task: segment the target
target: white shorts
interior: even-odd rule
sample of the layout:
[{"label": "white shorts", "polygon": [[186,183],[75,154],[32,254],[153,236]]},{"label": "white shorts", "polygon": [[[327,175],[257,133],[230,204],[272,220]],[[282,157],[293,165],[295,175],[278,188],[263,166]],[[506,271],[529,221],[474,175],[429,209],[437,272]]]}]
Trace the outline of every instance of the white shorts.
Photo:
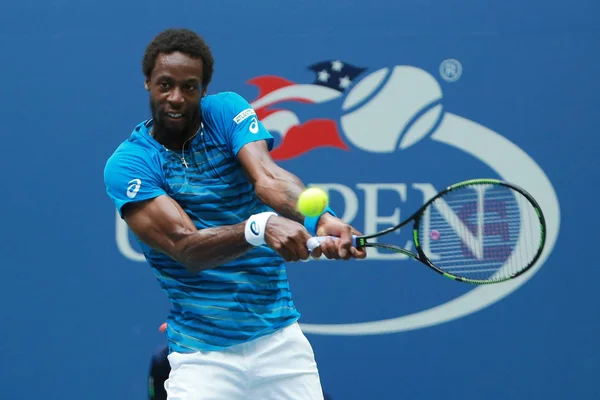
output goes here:
[{"label": "white shorts", "polygon": [[171,371],[165,386],[169,400],[323,400],[321,385],[312,347],[302,332],[297,322],[272,334],[220,351],[185,353],[171,353],[168,357],[171,367]]}]

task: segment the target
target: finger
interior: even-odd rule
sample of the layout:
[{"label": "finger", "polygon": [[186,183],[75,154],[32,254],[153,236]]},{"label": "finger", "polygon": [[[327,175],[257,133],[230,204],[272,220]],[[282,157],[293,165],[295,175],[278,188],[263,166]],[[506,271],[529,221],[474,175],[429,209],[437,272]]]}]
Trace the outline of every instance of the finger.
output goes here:
[{"label": "finger", "polygon": [[299,259],[305,261],[311,256],[311,252],[308,247],[308,241],[312,238],[308,232],[302,226],[298,231],[298,232],[294,237],[294,252],[298,255]]},{"label": "finger", "polygon": [[279,255],[287,262],[291,262],[294,261],[294,257],[293,253],[289,251],[287,247],[282,247],[276,250]]},{"label": "finger", "polygon": [[307,260],[310,254],[307,247],[307,241],[310,237],[307,232],[304,236],[301,231],[299,233],[290,238],[290,240],[286,242],[286,247],[290,254],[291,261]]},{"label": "finger", "polygon": [[346,226],[341,230],[339,240],[337,240],[338,249],[340,257],[346,260],[352,256],[350,252],[352,245],[352,232],[350,226]]},{"label": "finger", "polygon": [[366,258],[366,250],[365,248],[359,249],[352,247],[354,248],[351,248],[352,257],[356,259],[362,259]]},{"label": "finger", "polygon": [[301,257],[300,256],[300,248],[296,242],[291,242],[287,245],[291,246],[287,248],[290,255],[290,261],[293,262],[299,261]]},{"label": "finger", "polygon": [[317,260],[321,257],[323,253],[321,247],[317,247],[312,251],[311,255],[313,259],[317,259]]},{"label": "finger", "polygon": [[335,240],[330,237],[328,237],[323,241],[322,240],[321,245],[320,247],[322,251],[323,255],[324,255],[329,259],[340,259],[338,247],[336,243],[337,239]]},{"label": "finger", "polygon": [[306,246],[306,241],[303,242],[299,243],[298,243],[296,251],[296,253],[301,260],[306,260],[309,258],[310,254],[307,247]]}]

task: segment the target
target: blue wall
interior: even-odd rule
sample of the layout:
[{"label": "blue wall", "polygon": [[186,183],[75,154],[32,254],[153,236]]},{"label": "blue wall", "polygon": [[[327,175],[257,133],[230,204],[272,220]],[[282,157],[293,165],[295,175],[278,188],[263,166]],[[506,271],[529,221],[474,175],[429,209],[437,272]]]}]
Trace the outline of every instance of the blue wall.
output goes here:
[{"label": "blue wall", "polygon": [[[431,191],[471,177],[499,177],[522,185],[538,198],[548,217],[549,241],[542,262],[519,281],[479,289],[451,282],[416,263],[372,254],[368,261],[344,263],[325,261],[291,264],[288,269],[301,320],[315,350],[325,389],[334,400],[367,399],[599,399],[596,379],[600,371],[598,296],[594,287],[600,276],[597,248],[598,149],[600,141],[597,130],[600,5],[592,0],[556,1],[364,1],[240,2],[225,0],[210,2],[172,1],[94,2],[24,0],[0,5],[1,144],[2,280],[0,319],[0,386],[6,399],[145,399],[148,358],[165,340],[157,330],[170,306],[117,216],[104,190],[102,173],[106,159],[137,123],[149,116],[140,63],[146,43],[162,29],[174,26],[193,27],[210,42],[216,59],[214,80],[208,91],[236,90],[259,108],[265,105],[253,80],[284,78],[313,99],[311,104],[285,100],[276,108],[290,111],[286,118],[265,120],[280,143],[289,121],[300,124],[326,119],[333,146],[315,147],[309,124],[299,144],[289,141],[277,161],[309,183],[329,188],[334,207],[361,230],[381,229],[414,211]],[[311,65],[333,61],[365,69],[344,89],[319,90]],[[393,239],[403,244],[410,238],[403,232]]]}]

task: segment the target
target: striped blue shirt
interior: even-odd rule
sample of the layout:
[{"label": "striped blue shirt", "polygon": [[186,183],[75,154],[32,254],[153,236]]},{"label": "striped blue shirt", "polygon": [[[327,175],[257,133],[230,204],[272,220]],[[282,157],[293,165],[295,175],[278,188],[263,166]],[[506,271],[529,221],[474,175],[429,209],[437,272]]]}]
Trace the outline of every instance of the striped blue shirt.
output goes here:
[{"label": "striped blue shirt", "polygon": [[[236,93],[225,92],[204,97],[201,102],[203,121],[203,127],[183,153],[166,149],[149,134],[153,120],[145,121],[136,126],[130,137],[119,146],[107,162],[104,173],[106,190],[120,213],[124,205],[130,202],[146,200],[162,195],[167,195],[176,201],[199,229],[240,223],[253,214],[271,210],[257,198],[237,159],[237,153],[246,143],[266,139],[270,150],[273,144],[273,138],[260,122],[248,102]],[[151,248],[139,241],[143,253],[172,304],[167,330],[170,350],[180,352],[218,350],[271,333],[296,321],[300,317],[292,301],[283,258],[266,246],[256,247],[232,262],[197,273],[192,273],[168,256]],[[182,156],[187,164],[187,169],[182,160]]]}]

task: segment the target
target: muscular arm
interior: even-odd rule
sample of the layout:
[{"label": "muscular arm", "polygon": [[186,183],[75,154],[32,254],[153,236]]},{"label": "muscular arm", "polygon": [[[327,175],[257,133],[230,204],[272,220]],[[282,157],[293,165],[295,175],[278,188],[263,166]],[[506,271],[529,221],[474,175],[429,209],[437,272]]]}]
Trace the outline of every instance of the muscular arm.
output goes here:
[{"label": "muscular arm", "polygon": [[272,159],[270,155],[265,141],[257,141],[246,144],[238,153],[238,158],[243,167],[246,174],[255,187],[255,191],[260,200],[271,207],[281,215],[303,224],[304,218],[296,209],[298,197],[305,188],[304,184],[293,174],[279,167]]},{"label": "muscular arm", "polygon": [[[257,141],[246,144],[238,153],[238,158],[248,178],[254,185],[257,196],[266,204],[270,206],[280,214],[303,225],[304,217],[296,209],[298,197],[305,188],[304,184],[293,174],[279,167],[272,159],[265,141]],[[352,233],[359,234],[356,230],[330,214],[326,212],[319,220],[317,226],[317,234],[322,236],[331,235],[338,236],[340,240],[329,240],[321,244],[320,249],[315,250],[317,258],[322,252],[329,258],[340,258],[349,259],[352,254],[364,259],[364,254],[356,249],[351,249]],[[324,226],[329,226],[328,230],[320,228]]]},{"label": "muscular arm", "polygon": [[150,200],[126,205],[123,211],[124,218],[131,230],[146,244],[156,250],[163,252],[184,266],[192,272],[197,272],[215,267],[235,259],[247,252],[252,247],[245,240],[244,232],[245,222],[234,225],[198,230],[188,216],[174,200],[167,196],[163,195]]},{"label": "muscular arm", "polygon": [[[296,209],[298,197],[305,188],[304,184],[293,174],[279,167],[272,159],[265,141],[256,141],[244,145],[238,153],[238,158],[248,178],[254,185],[257,196],[266,204],[270,206],[280,214],[303,225],[304,217]],[[361,235],[354,228],[328,213],[319,218],[317,226],[317,236],[334,236],[338,238],[334,240],[330,238],[321,243],[320,248],[314,251],[313,255],[319,257],[322,252],[327,258],[348,259],[352,257],[359,258],[365,258],[367,252],[352,247],[352,234]],[[283,234],[286,230],[281,230],[279,234]]]}]

